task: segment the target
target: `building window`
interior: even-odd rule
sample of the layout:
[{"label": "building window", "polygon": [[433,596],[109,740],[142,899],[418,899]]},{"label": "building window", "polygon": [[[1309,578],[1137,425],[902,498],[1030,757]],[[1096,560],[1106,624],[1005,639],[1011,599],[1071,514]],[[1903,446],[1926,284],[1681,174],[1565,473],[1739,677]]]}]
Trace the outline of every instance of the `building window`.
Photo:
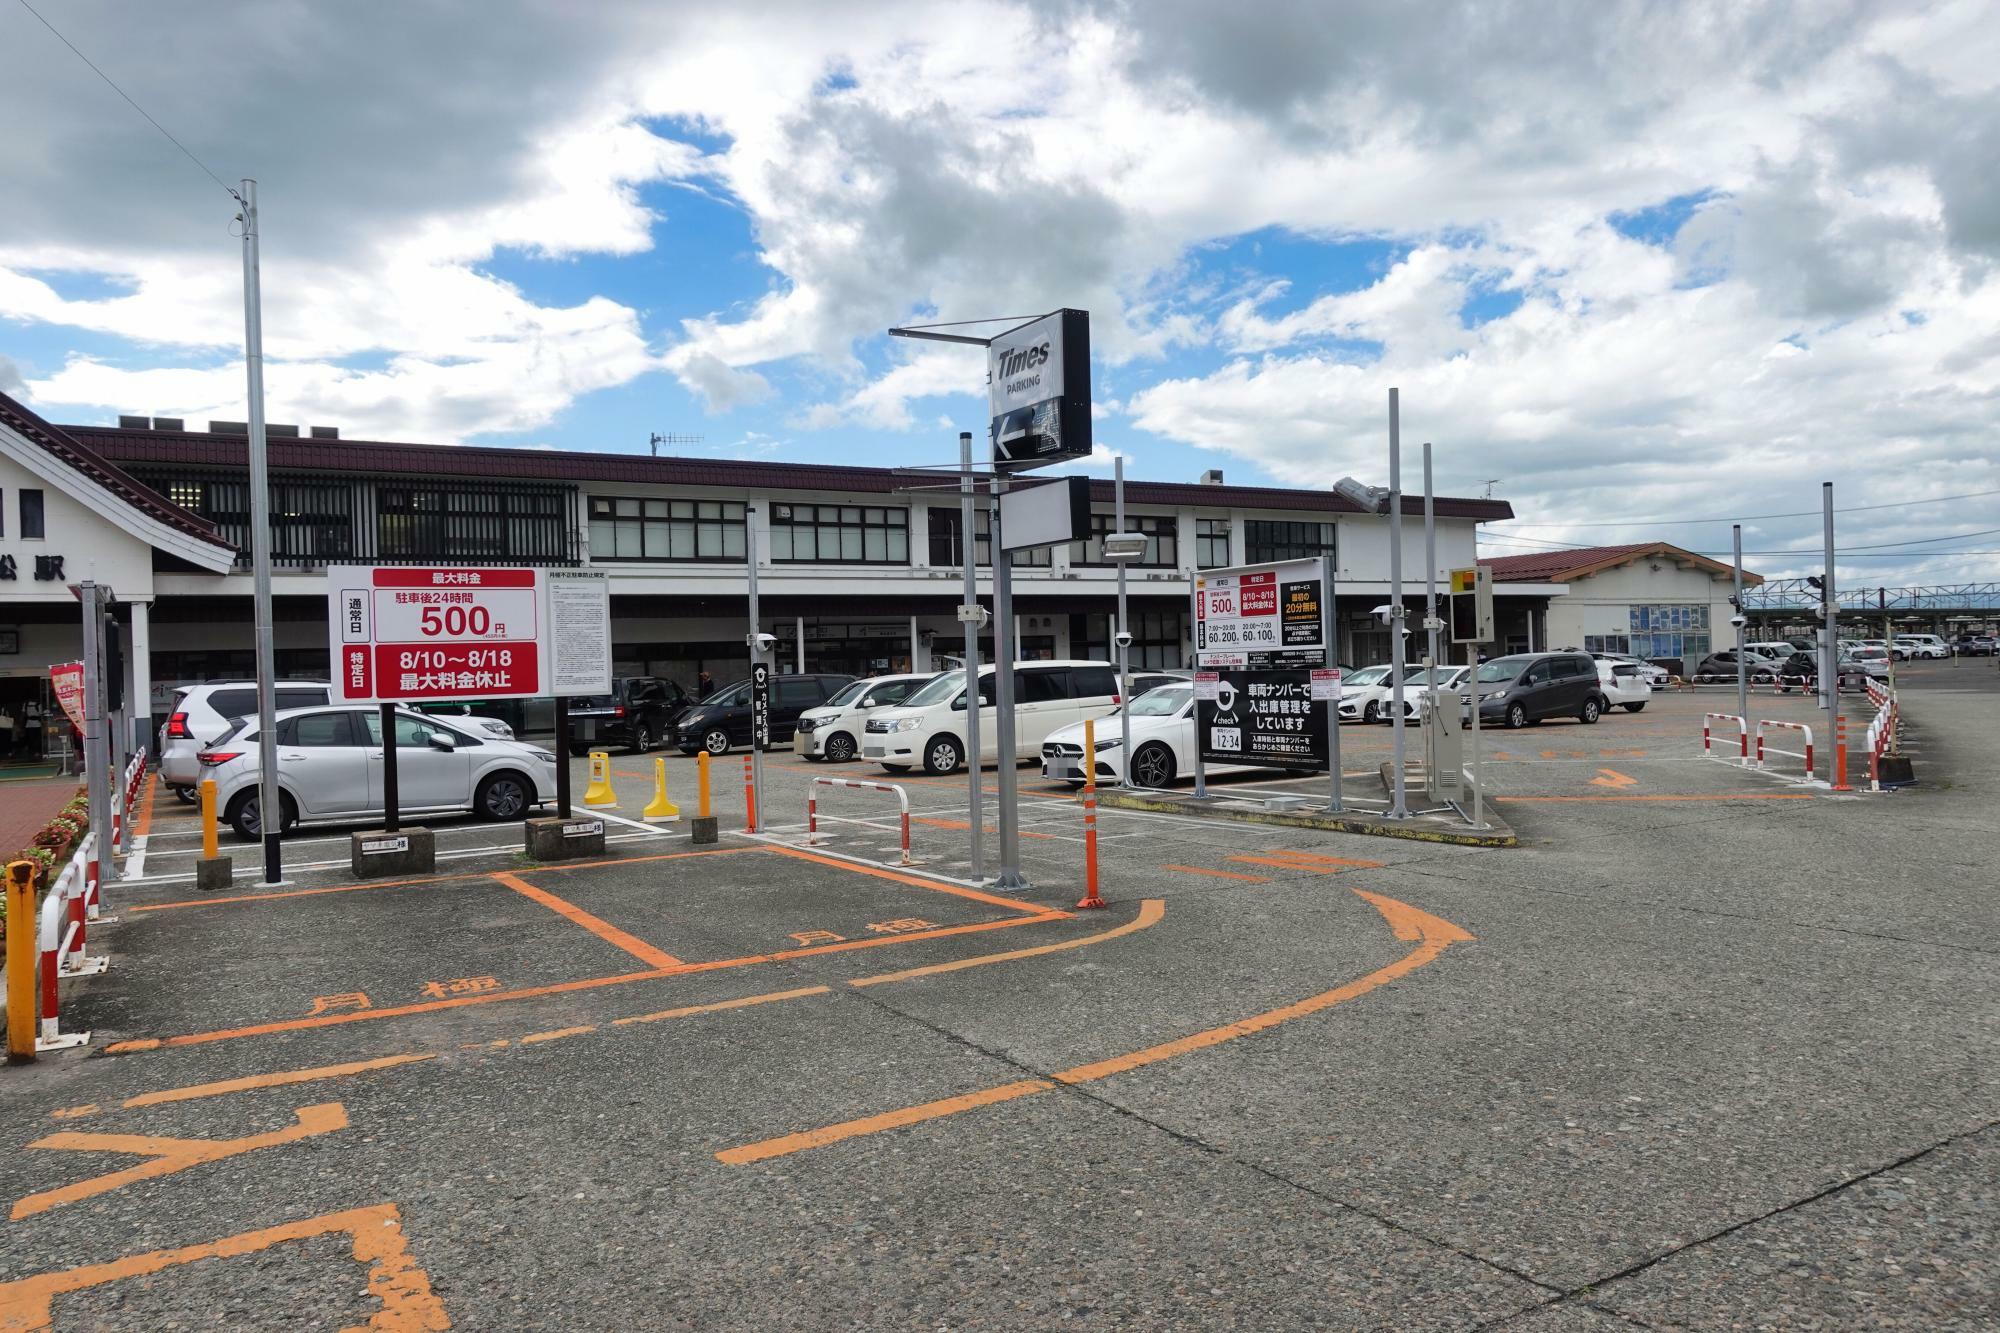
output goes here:
[{"label": "building window", "polygon": [[907,509],[873,506],[789,504],[781,503],[771,505],[771,560],[778,563],[909,564]]},{"label": "building window", "polygon": [[1198,568],[1207,569],[1222,567],[1230,563],[1230,521],[1225,519],[1203,519],[1196,519],[1196,563]]},{"label": "building window", "polygon": [[[1129,669],[1181,669],[1185,664],[1188,651],[1186,642],[1185,613],[1179,610],[1133,611],[1128,617],[1128,625],[1135,636],[1126,656]],[[1113,637],[1113,617],[1107,614],[1091,613],[1084,617],[1082,656],[1115,661],[1115,643]]]},{"label": "building window", "polygon": [[1335,524],[1296,521],[1250,520],[1246,524],[1246,558],[1249,563],[1264,563],[1336,554]]},{"label": "building window", "polygon": [[593,560],[638,560],[672,562],[742,562],[746,551],[746,505],[739,502],[609,497],[590,497],[590,547]]},{"label": "building window", "polygon": [[400,487],[384,487],[379,492],[377,514],[377,539],[380,556],[391,558],[442,554],[443,549],[443,493],[438,491]]},{"label": "building window", "polygon": [[[1176,568],[1178,564],[1177,545],[1177,520],[1171,516],[1136,516],[1128,513],[1126,526],[1129,531],[1146,534],[1148,540],[1145,552],[1140,558],[1129,563],[1137,567]],[[1116,530],[1115,514],[1095,513],[1091,514],[1091,537],[1087,542],[1071,544],[1071,563],[1083,565],[1106,565],[1114,563],[1105,559],[1102,550],[1102,538]]]},{"label": "building window", "polygon": [[[934,506],[928,510],[928,527],[930,564],[941,567],[963,566],[958,537],[962,514],[958,508]],[[991,567],[990,511],[978,507],[975,512],[974,549],[979,567]],[[1014,552],[1014,567],[1051,567],[1053,547]]]},{"label": "building window", "polygon": [[20,538],[25,539],[41,539],[45,538],[44,491],[40,489],[20,489],[18,495]]},{"label": "building window", "polygon": [[1592,653],[1631,654],[1629,635],[1612,633],[1611,635],[1584,635],[1584,650]]},{"label": "building window", "polygon": [[1644,658],[1682,658],[1690,668],[1710,651],[1709,608],[1704,604],[1633,605],[1628,611],[1630,651]]}]

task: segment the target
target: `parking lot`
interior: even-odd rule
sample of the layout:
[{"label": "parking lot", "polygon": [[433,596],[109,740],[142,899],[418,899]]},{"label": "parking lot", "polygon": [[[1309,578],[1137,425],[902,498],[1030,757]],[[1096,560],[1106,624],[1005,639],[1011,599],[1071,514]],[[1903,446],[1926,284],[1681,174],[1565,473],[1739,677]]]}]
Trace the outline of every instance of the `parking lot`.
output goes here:
[{"label": "parking lot", "polygon": [[[1041,1327],[1480,1328],[1991,1327],[1999,1310],[1992,1242],[2000,1146],[1990,809],[2000,790],[2000,672],[1938,663],[1903,673],[1921,789],[1845,796],[1794,781],[1795,759],[1758,773],[1700,755],[1701,713],[1732,709],[1733,690],[1659,695],[1644,712],[1488,735],[1488,793],[1524,845],[1502,851],[1102,810],[1098,815],[1105,911],[1082,911],[1084,814],[1072,792],[1021,769],[1022,894],[995,894],[971,876],[967,777],[907,776],[913,866],[901,865],[896,799],[882,792],[819,789],[820,838],[806,842],[808,780],[884,774],[768,756],[758,837],[746,837],[741,759],[712,764],[720,844],[694,847],[695,761],[666,758],[679,823],[646,825],[654,757],[615,754],[608,858],[543,866],[522,859],[518,826],[441,822],[435,876],[356,883],[342,829],[288,838],[286,884],[263,888],[245,851],[231,891],[195,893],[193,812],[155,795],[135,880],[112,888],[111,971],[68,992],[64,1022],[93,1030],[91,1047],[6,1073],[0,1327]],[[1378,795],[1388,728],[1346,728],[1347,790]],[[1818,723],[1811,700],[1760,694],[1751,716]]]}]

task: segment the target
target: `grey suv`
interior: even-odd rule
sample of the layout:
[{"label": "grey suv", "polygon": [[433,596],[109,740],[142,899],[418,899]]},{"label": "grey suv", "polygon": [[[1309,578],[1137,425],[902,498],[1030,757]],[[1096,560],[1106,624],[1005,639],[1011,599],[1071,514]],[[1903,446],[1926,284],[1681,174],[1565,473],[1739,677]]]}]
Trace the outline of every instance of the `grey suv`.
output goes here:
[{"label": "grey suv", "polygon": [[[1594,659],[1585,653],[1561,652],[1508,655],[1481,664],[1476,674],[1481,726],[1499,723],[1516,729],[1552,717],[1573,717],[1583,724],[1595,724],[1608,706]],[[1468,715],[1473,697],[1469,691],[1459,695]]]}]

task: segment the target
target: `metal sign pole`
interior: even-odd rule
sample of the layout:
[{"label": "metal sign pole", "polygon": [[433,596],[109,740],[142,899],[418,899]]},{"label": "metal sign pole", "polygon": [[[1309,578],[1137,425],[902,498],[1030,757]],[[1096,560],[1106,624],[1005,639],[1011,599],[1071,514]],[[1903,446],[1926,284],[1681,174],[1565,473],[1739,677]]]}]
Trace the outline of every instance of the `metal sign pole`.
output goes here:
[{"label": "metal sign pole", "polygon": [[1473,786],[1474,804],[1473,829],[1484,830],[1486,826],[1483,814],[1483,786],[1479,772],[1480,750],[1480,709],[1481,701],[1478,689],[1478,645],[1470,643],[1466,645],[1469,686],[1472,700],[1470,730],[1470,774]]},{"label": "metal sign pole", "polygon": [[[1003,891],[1020,892],[1032,887],[1019,870],[1018,779],[1015,718],[1014,659],[1003,654],[1014,645],[1014,620],[1011,602],[1011,553],[1005,550],[998,496],[1007,487],[1004,478],[994,482],[995,497],[990,524],[994,585],[996,661],[995,665],[996,749],[1000,867],[993,886]],[[970,775],[975,792],[981,783],[976,771]],[[1094,763],[1094,758],[1086,755],[1085,763]]]},{"label": "metal sign pole", "polygon": [[[746,636],[752,680],[753,730],[750,749],[752,789],[760,798],[764,790],[762,779],[762,748],[755,730],[754,719],[757,704],[755,682],[762,657],[758,637],[760,627],[758,581],[759,544],[757,534],[758,510],[753,506],[746,509],[746,552],[748,615],[749,630]],[[756,832],[753,814],[749,831]]]},{"label": "metal sign pole", "polygon": [[[976,880],[983,880],[983,791],[979,776],[982,770],[980,731],[980,704],[978,684],[980,667],[979,625],[975,619],[963,620],[965,693],[968,719],[966,743],[967,762],[971,780],[969,787],[969,822],[972,877]],[[974,481],[971,432],[959,433],[961,471],[960,490],[960,553],[964,566],[964,607],[973,608],[978,604],[977,567],[976,561]]]},{"label": "metal sign pole", "polygon": [[[1736,663],[1738,716],[1747,718],[1747,661],[1745,657],[1747,624],[1739,623],[1736,628]],[[1742,617],[1743,572],[1742,559],[1742,530],[1740,524],[1733,526],[1733,590],[1732,603],[1737,617]]]},{"label": "metal sign pole", "polygon": [[[93,580],[80,585],[83,640],[83,762],[87,786],[90,827],[96,833],[100,876],[106,881],[116,878],[116,862],[110,840],[112,788],[110,774],[110,750],[105,733],[102,634],[102,591]],[[26,934],[32,927],[30,923],[16,923],[14,928]],[[65,715],[59,712],[47,718],[50,723]]]},{"label": "metal sign pole", "polygon": [[[1130,710],[1131,702],[1131,681],[1128,662],[1127,621],[1127,560],[1120,558],[1117,563],[1117,613],[1114,633],[1119,679],[1121,749],[1120,755],[1121,787],[1132,787]],[[1123,454],[1114,456],[1114,530],[1122,535],[1125,531],[1125,499]],[[1085,755],[1086,773],[1095,774],[1095,755]]]},{"label": "metal sign pole", "polygon": [[1400,471],[1399,389],[1389,388],[1390,539],[1390,607],[1393,753],[1393,779],[1390,808],[1384,813],[1388,819],[1408,818],[1406,799],[1405,705],[1404,667],[1405,639],[1402,573],[1402,497]]},{"label": "metal sign pole", "polygon": [[[283,823],[282,799],[276,772],[275,696],[270,536],[271,528],[262,355],[259,227],[255,180],[242,180],[242,201],[246,364],[248,396],[248,459],[259,739],[259,806],[264,857],[264,884],[277,884],[282,878],[280,843]],[[385,737],[385,743],[393,746],[393,737]]]},{"label": "metal sign pole", "polygon": [[[1204,755],[1206,740],[1198,682],[1197,695],[1194,706],[1196,725],[1194,764],[1194,796],[1198,801],[1207,797]],[[1198,573],[1191,581],[1189,620],[1189,631],[1194,673],[1198,677],[1203,669],[1200,651],[1198,601],[1200,593],[1196,587],[1201,580]]]},{"label": "metal sign pole", "polygon": [[[1824,581],[1824,614],[1822,670],[1826,716],[1824,741],[1821,748],[1826,757],[1828,785],[1834,782],[1834,756],[1839,714],[1837,612],[1835,557],[1835,530],[1833,484],[1826,481],[1823,485],[1823,539],[1825,568]],[[1888,646],[1893,661],[1893,638]]]},{"label": "metal sign pole", "polygon": [[1432,444],[1426,441],[1422,447],[1424,493],[1426,612],[1425,626],[1428,633],[1428,656],[1441,669],[1450,665],[1441,647],[1441,623],[1438,617],[1433,473],[1432,462]]},{"label": "metal sign pole", "polygon": [[571,753],[569,734],[568,709],[569,700],[567,696],[557,695],[554,700],[554,717],[556,732],[554,751],[557,757],[556,787],[557,815],[566,820],[572,816]]},{"label": "metal sign pole", "polygon": [[[1327,664],[1338,671],[1335,571],[1332,556],[1323,552],[1321,556],[1322,572],[1322,634]],[[1330,767],[1330,794],[1328,812],[1339,813],[1343,810],[1343,769],[1338,709],[1341,687],[1336,685],[1333,697],[1327,701]]]},{"label": "metal sign pole", "polygon": [[383,739],[383,759],[384,831],[391,833],[399,832],[400,826],[399,758],[396,731],[396,705],[385,701],[379,705],[379,722]]}]

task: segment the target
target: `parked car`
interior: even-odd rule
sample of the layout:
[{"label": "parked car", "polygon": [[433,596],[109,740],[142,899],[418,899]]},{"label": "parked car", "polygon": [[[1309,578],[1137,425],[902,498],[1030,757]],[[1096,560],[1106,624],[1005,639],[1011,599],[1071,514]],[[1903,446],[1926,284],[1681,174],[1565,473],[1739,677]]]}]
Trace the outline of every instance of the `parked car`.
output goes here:
[{"label": "parked car", "polygon": [[[255,717],[258,710],[257,685],[255,681],[231,681],[185,686],[178,689],[157,739],[161,779],[182,802],[192,804],[198,799],[197,785],[204,775],[198,757],[201,749],[232,729],[242,719]],[[278,681],[274,700],[278,711],[331,703],[331,686],[324,682]]]},{"label": "parked car", "polygon": [[515,734],[511,725],[503,719],[473,713],[471,703],[447,700],[420,703],[413,705],[414,710],[429,716],[444,717],[459,720],[499,739],[515,739]]},{"label": "parked car", "polygon": [[1900,643],[1894,644],[1884,639],[1865,639],[1858,642],[1860,647],[1879,648],[1897,661],[1904,661],[1909,659],[1910,655],[1909,649]]},{"label": "parked car", "polygon": [[[1733,682],[1737,675],[1737,650],[1723,650],[1711,653],[1701,659],[1692,678],[1699,683]],[[1748,666],[1748,679],[1754,683],[1774,683],[1777,678],[1779,665],[1777,661],[1762,654],[1746,649],[1742,655]]]},{"label": "parked car", "polygon": [[[408,817],[468,811],[493,820],[516,819],[555,797],[556,763],[554,754],[542,748],[479,733],[479,729],[399,709],[394,716],[400,812]],[[384,752],[378,708],[350,706],[289,709],[277,715],[276,751],[283,831],[300,824],[373,822],[384,813]],[[253,841],[261,836],[259,729],[255,720],[243,720],[199,753],[204,775],[216,780],[219,809],[241,838]]]},{"label": "parked car", "polygon": [[1872,679],[1885,680],[1889,678],[1892,658],[1889,650],[1879,645],[1862,644],[1840,658],[1843,668],[1851,664],[1858,668]]},{"label": "parked car", "polygon": [[[1158,686],[1134,698],[1124,711],[1129,712],[1132,758],[1129,779],[1133,786],[1156,789],[1166,787],[1194,768],[1197,740],[1194,696],[1191,681]],[[1041,746],[1043,777],[1081,787],[1085,781],[1084,724],[1076,721],[1051,733]],[[1119,709],[1095,721],[1095,754],[1092,765],[1099,782],[1122,782],[1128,779]],[[1233,771],[1243,766],[1209,766],[1210,775]]]},{"label": "parked car", "polygon": [[1404,708],[1406,721],[1419,721],[1435,702],[1450,695],[1465,684],[1470,668],[1463,666],[1450,667],[1433,667],[1427,671],[1421,668],[1407,676],[1405,681]]},{"label": "parked car", "polygon": [[2000,651],[2000,640],[1988,635],[1965,634],[1957,637],[1953,643],[1954,653],[1966,656],[1993,656]]},{"label": "parked car", "polygon": [[[953,773],[965,763],[968,712],[962,672],[943,674],[913,693],[899,706],[881,710],[867,720],[863,740],[863,756],[892,772],[905,772],[920,763],[929,774]],[[1074,722],[1107,715],[1120,704],[1114,667],[1103,661],[1061,660],[1014,663],[1014,726],[1016,753],[1005,761],[1016,762],[1037,757],[1045,740],[1055,731]],[[981,668],[978,719],[982,755],[998,757],[993,705],[994,667]]]},{"label": "parked car", "polygon": [[1896,636],[1895,645],[1906,652],[1909,657],[1939,660],[1948,659],[1952,654],[1951,648],[1940,636],[1933,634],[1905,634]]},{"label": "parked car", "polygon": [[[692,755],[704,749],[712,755],[727,754],[732,747],[750,745],[752,738],[751,682],[743,679],[720,690],[707,699],[688,706],[673,723],[670,739],[684,754]],[[820,707],[856,679],[846,674],[814,673],[771,676],[769,680],[768,719],[770,744],[791,744],[800,717],[808,709]]]},{"label": "parked car", "polygon": [[1745,644],[1746,649],[1781,663],[1786,659],[1801,651],[1789,641],[1764,641]]},{"label": "parked car", "polygon": [[[1609,701],[1600,684],[1595,662],[1587,654],[1562,652],[1503,656],[1481,664],[1475,676],[1482,727],[1496,721],[1515,729],[1550,717],[1571,716],[1588,725],[1597,722]],[[1471,689],[1458,695],[1468,725],[1473,698]]]},{"label": "parked car", "polygon": [[669,737],[674,724],[693,702],[679,684],[663,678],[644,676],[614,679],[609,695],[574,697],[568,707],[570,739],[573,750],[604,744],[620,744],[636,754],[649,751]]},{"label": "parked car", "polygon": [[797,721],[793,741],[794,751],[813,761],[847,762],[859,754],[859,738],[867,716],[871,711],[902,702],[912,691],[933,678],[933,673],[882,676],[853,681],[827,700],[826,704],[805,710]]},{"label": "parked car", "polygon": [[1673,678],[1672,673],[1665,667],[1630,654],[1618,654],[1600,653],[1592,655],[1600,661],[1631,664],[1637,668],[1639,676],[1652,691],[1670,688]]},{"label": "parked car", "polygon": [[1341,684],[1341,696],[1337,706],[1338,715],[1341,721],[1377,722],[1385,716],[1391,692],[1391,668],[1387,663],[1364,668],[1344,675]]},{"label": "parked car", "polygon": [[1599,686],[1607,701],[1607,707],[1621,707],[1633,714],[1641,712],[1649,701],[1652,691],[1636,663],[1609,660],[1599,656],[1595,660]]},{"label": "parked car", "polygon": [[1131,680],[1131,696],[1136,698],[1155,689],[1175,684],[1191,684],[1191,677],[1186,673],[1149,669],[1129,672]]}]

